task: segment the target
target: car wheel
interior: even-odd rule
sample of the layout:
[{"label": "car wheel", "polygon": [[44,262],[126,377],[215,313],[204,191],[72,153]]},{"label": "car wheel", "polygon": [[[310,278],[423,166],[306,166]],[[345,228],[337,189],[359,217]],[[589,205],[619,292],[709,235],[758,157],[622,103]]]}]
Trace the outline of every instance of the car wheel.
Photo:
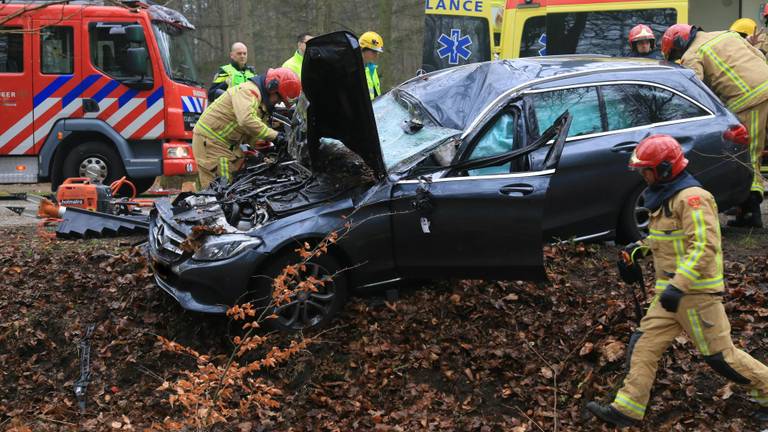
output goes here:
[{"label": "car wheel", "polygon": [[62,165],[62,169],[63,179],[74,177],[86,177],[106,185],[110,184],[114,181],[125,175],[125,169],[121,158],[115,149],[106,143],[92,141],[79,144],[70,151],[65,158]]},{"label": "car wheel", "polygon": [[643,193],[647,187],[642,186],[636,189],[625,203],[621,211],[619,222],[617,229],[617,241],[621,244],[627,244],[647,236],[650,217],[650,212],[644,205]]},{"label": "car wheel", "polygon": [[300,273],[300,279],[311,276],[321,280],[327,280],[326,284],[317,287],[318,292],[298,292],[286,304],[276,307],[269,305],[273,293],[272,281],[288,265],[299,262],[299,258],[296,253],[292,252],[272,261],[260,272],[252,277],[248,298],[252,299],[263,311],[266,306],[272,308],[266,314],[273,313],[278,317],[267,321],[267,325],[276,330],[285,331],[297,331],[323,327],[332,321],[334,317],[338,314],[346,301],[347,295],[347,281],[343,272],[337,274],[341,267],[335,258],[327,254],[316,257],[306,264],[306,270]]}]

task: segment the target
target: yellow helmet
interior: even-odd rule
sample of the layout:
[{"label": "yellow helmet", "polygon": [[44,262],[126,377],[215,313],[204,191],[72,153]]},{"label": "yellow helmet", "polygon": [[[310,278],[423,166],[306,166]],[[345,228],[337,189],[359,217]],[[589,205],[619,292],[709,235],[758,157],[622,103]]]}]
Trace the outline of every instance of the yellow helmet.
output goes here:
[{"label": "yellow helmet", "polygon": [[379,52],[383,52],[384,44],[383,39],[377,32],[369,31],[362,34],[359,39],[359,43],[361,48],[366,48],[375,51]]},{"label": "yellow helmet", "polygon": [[730,31],[734,31],[740,33],[748,35],[752,35],[756,32],[757,28],[757,23],[753,20],[749,18],[740,18],[733,22],[730,28]]}]

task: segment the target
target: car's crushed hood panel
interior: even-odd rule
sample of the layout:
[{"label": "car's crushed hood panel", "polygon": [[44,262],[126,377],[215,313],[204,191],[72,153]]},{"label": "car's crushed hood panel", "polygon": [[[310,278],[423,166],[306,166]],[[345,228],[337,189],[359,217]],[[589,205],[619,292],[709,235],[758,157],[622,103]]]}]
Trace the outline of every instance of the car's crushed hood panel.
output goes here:
[{"label": "car's crushed hood panel", "polygon": [[309,158],[312,162],[313,171],[326,168],[320,160],[322,146],[335,140],[359,156],[368,166],[376,178],[381,178],[386,174],[375,120],[369,95],[361,51],[357,40],[352,33],[342,31],[324,35],[311,39],[307,44],[302,69],[302,85],[304,94],[308,103],[306,107],[306,145]]}]

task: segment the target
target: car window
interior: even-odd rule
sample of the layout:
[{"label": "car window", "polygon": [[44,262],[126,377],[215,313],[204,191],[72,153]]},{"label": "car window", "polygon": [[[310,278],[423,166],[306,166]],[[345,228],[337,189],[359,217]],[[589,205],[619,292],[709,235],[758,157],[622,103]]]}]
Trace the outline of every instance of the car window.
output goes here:
[{"label": "car window", "polygon": [[615,56],[620,56],[625,54],[628,48],[628,36],[630,29],[638,23],[642,23],[651,27],[656,35],[656,40],[660,41],[662,35],[667,28],[677,22],[677,11],[673,8],[659,8],[653,9],[556,13],[548,13],[546,23],[547,45],[547,55],[580,53],[589,54],[603,54]]},{"label": "car window", "polygon": [[70,74],[74,73],[74,43],[73,28],[68,26],[49,26],[40,30],[41,74]]},{"label": "car window", "polygon": [[607,115],[608,130],[616,130],[641,126],[662,122],[685,119],[707,115],[708,113],[700,107],[681,96],[668,90],[654,86],[627,84],[625,85],[613,85],[601,87]]},{"label": "car window", "polygon": [[570,112],[573,118],[568,137],[590,134],[603,131],[598,94],[595,87],[580,87],[533,94],[529,95],[528,99],[532,105],[538,127],[539,132],[544,131],[550,127],[559,116],[563,114],[566,110]]},{"label": "car window", "polygon": [[[472,151],[467,160],[474,160],[492,156],[497,156],[512,151],[515,147],[515,136],[516,126],[515,115],[510,113],[503,113],[496,121],[482,136],[475,147]],[[498,166],[482,168],[468,171],[469,176],[501,174],[510,173],[511,162],[506,164]]]},{"label": "car window", "polygon": [[10,27],[0,26],[0,73],[16,73],[23,72],[23,35],[21,27]]},{"label": "car window", "polygon": [[546,31],[546,16],[535,16],[527,19],[524,25],[521,38],[520,57],[528,57],[543,56],[547,54],[546,45],[547,41],[545,33]]}]

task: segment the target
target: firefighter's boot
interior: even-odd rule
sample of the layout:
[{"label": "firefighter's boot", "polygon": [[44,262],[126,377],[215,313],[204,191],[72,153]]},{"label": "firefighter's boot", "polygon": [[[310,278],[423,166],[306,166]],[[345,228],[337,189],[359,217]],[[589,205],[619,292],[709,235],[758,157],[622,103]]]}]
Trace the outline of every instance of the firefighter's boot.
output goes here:
[{"label": "firefighter's boot", "polygon": [[640,422],[625,415],[609,405],[602,405],[596,402],[592,401],[587,404],[587,409],[594,415],[605,422],[620,427],[637,426]]}]

